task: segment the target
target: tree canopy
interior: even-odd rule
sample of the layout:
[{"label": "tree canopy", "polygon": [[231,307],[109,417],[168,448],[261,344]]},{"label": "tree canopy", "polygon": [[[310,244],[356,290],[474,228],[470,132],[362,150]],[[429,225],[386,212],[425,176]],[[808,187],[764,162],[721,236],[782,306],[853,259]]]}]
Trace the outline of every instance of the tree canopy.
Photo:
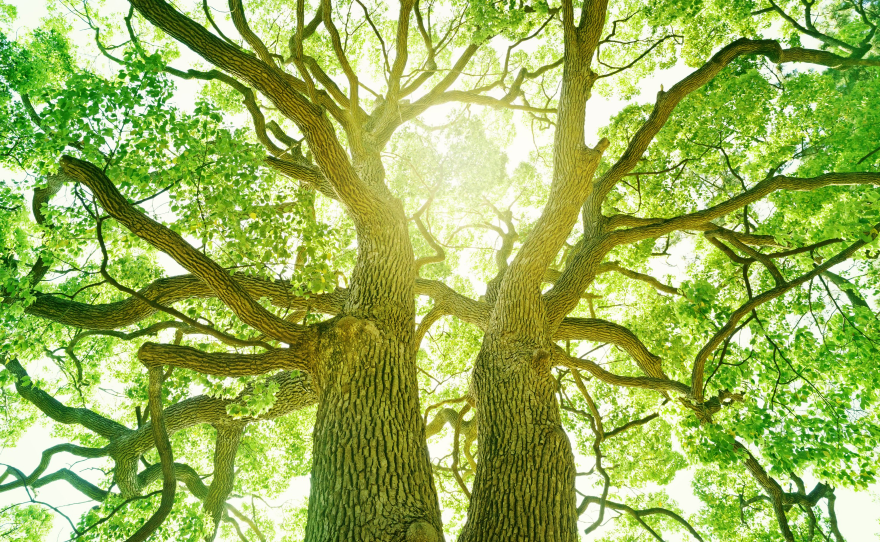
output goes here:
[{"label": "tree canopy", "polygon": [[[119,5],[86,0],[52,3],[40,28],[20,29],[15,8],[0,3],[0,156],[6,172],[0,188],[0,443],[10,449],[33,426],[47,423],[61,443],[44,449],[36,470],[4,463],[0,493],[16,504],[0,509],[0,539],[42,541],[60,508],[50,489],[67,484],[94,507],[67,519],[69,539],[82,541],[209,540],[575,541],[583,540],[815,541],[857,539],[834,511],[837,488],[866,492],[880,465],[880,266],[880,41],[878,0],[572,0],[217,1],[132,0]],[[678,476],[690,477],[701,508],[686,513],[667,486]],[[296,476],[311,481],[308,501],[276,507]]]}]

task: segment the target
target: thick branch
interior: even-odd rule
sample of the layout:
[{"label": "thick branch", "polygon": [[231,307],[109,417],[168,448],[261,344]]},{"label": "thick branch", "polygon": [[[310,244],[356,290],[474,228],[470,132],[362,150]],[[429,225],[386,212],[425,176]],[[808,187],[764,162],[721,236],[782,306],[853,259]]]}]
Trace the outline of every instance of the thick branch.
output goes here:
[{"label": "thick branch", "polygon": [[575,318],[570,317],[563,320],[553,337],[554,340],[586,340],[599,343],[607,343],[616,345],[625,351],[631,356],[646,375],[656,379],[668,379],[662,369],[662,359],[650,352],[634,333],[627,328],[618,324],[599,319]]},{"label": "thick branch", "polygon": [[[306,375],[296,375],[285,371],[270,377],[269,381],[278,384],[274,405],[267,411],[255,418],[248,416],[237,419],[227,414],[227,405],[240,401],[242,397],[253,393],[253,386],[248,386],[236,398],[226,399],[202,395],[187,399],[168,407],[165,411],[166,426],[169,435],[198,424],[227,425],[273,419],[316,404],[318,394],[311,384],[311,379]],[[137,457],[151,449],[155,445],[151,435],[151,423],[147,423],[124,438],[113,441],[109,446],[110,455],[117,458],[128,457],[136,461]]]},{"label": "thick branch", "polygon": [[241,0],[229,0],[229,6],[232,20],[234,25],[239,33],[262,61],[270,66],[275,66],[275,62],[266,46],[252,30],[249,26],[247,20],[243,5]]},{"label": "thick branch", "polygon": [[174,463],[171,447],[164,423],[164,417],[161,402],[161,389],[163,374],[161,367],[149,368],[149,402],[151,417],[153,421],[152,426],[153,437],[160,457],[161,467],[163,478],[163,486],[159,509],[125,542],[143,542],[150,538],[153,533],[164,521],[173,507],[176,490],[176,480],[174,472]]},{"label": "thick branch", "polygon": [[735,59],[741,56],[761,55],[778,64],[786,62],[802,62],[837,68],[856,66],[880,66],[880,60],[863,60],[841,57],[826,51],[800,48],[783,49],[775,40],[751,40],[742,38],[719,50],[707,63],[672,87],[668,92],[659,91],[654,109],[648,119],[632,137],[625,152],[598,183],[598,202],[626,174],[632,170],[658,132],[665,124],[677,105],[685,97],[711,80]]},{"label": "thick branch", "polygon": [[64,468],[36,480],[29,485],[35,488],[39,488],[56,481],[65,481],[78,491],[90,499],[97,501],[103,501],[111,493],[99,487],[86,480],[67,468]]},{"label": "thick branch", "polygon": [[[91,305],[49,295],[41,295],[25,310],[28,314],[76,327],[97,330],[109,330],[132,325],[154,314],[156,309],[139,297],[131,297],[123,301],[104,304]],[[267,298],[273,306],[288,309],[309,309],[326,314],[337,314],[340,310],[348,291],[340,289],[332,293],[313,296],[307,299],[292,295],[292,285],[286,281],[275,281],[235,274],[230,276],[254,299]],[[201,299],[215,297],[215,292],[204,282],[194,275],[182,275],[159,279],[139,291],[142,297],[164,306],[168,306],[185,299]]]},{"label": "thick branch", "polygon": [[235,469],[235,459],[240,439],[243,429],[243,424],[216,426],[217,432],[214,457],[214,473],[213,478],[204,501],[204,509],[213,519],[215,532],[224,512],[226,501],[233,488]]},{"label": "thick branch", "polygon": [[191,369],[204,374],[229,377],[258,375],[280,370],[307,370],[310,366],[310,358],[307,353],[296,349],[277,349],[261,354],[208,353],[189,347],[145,342],[138,351],[138,358],[147,368],[165,365],[175,367]]},{"label": "thick branch", "polygon": [[594,362],[577,358],[569,355],[559,347],[554,346],[554,364],[566,366],[575,369],[583,370],[600,380],[612,385],[654,390],[660,392],[673,392],[688,396],[692,393],[690,388],[683,384],[672,380],[649,377],[632,377],[616,375],[607,371]]},{"label": "thick branch", "polygon": [[[202,26],[179,12],[163,0],[131,0],[131,4],[149,21],[217,67],[238,77],[267,97],[283,114],[295,122],[302,132],[319,165],[341,200],[352,214],[356,223],[367,223],[381,218],[384,214],[383,198],[378,198],[358,177],[345,150],[337,139],[333,126],[317,105],[310,102],[303,94],[308,92],[306,83],[251,56],[215,36]],[[346,131],[353,133],[353,127],[344,125]],[[329,14],[323,13],[325,21]]]},{"label": "thick branch", "polygon": [[68,407],[31,383],[24,384],[23,380],[29,375],[16,359],[7,359],[4,365],[6,370],[13,374],[16,378],[16,391],[25,399],[33,404],[51,419],[64,424],[78,424],[109,440],[129,434],[131,430],[114,421],[104,417],[89,409]]},{"label": "thick branch", "polygon": [[615,244],[627,244],[650,238],[657,238],[674,231],[685,230],[702,231],[706,223],[729,214],[765,197],[776,190],[809,191],[829,186],[864,185],[880,185],[880,173],[861,172],[851,173],[830,173],[810,178],[799,178],[780,175],[763,180],[748,190],[724,202],[704,210],[660,221],[653,224],[617,231],[610,234],[610,240]]},{"label": "thick branch", "polygon": [[182,266],[203,280],[229,308],[247,324],[272,337],[290,343],[296,343],[302,335],[304,328],[275,316],[256,301],[222,267],[186,242],[180,235],[146,216],[130,204],[100,169],[89,163],[66,155],[61,161],[62,169],[66,175],[84,184],[93,192],[107,212],[136,235],[170,256]]},{"label": "thick branch", "polygon": [[408,57],[408,33],[410,22],[410,17],[416,0],[402,0],[399,7],[395,49],[395,59],[391,71],[389,79],[389,87],[386,99],[392,103],[397,103],[400,97],[401,83],[401,78],[407,63]]}]

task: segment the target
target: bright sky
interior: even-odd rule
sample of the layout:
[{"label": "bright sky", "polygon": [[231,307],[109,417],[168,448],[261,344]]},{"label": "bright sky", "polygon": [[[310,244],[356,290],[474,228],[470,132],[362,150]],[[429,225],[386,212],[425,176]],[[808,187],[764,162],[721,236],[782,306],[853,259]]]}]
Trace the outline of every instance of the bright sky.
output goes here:
[{"label": "bright sky", "polygon": [[[844,488],[837,489],[837,512],[843,534],[851,541],[856,542],[880,539],[880,487],[875,485],[872,489],[873,495],[863,493],[858,495]],[[47,426],[38,425],[28,431],[14,449],[0,449],[0,463],[11,464],[25,472],[29,472],[38,465],[40,451],[66,441],[52,437]],[[54,483],[39,492],[39,498],[57,506],[74,520],[95,504],[64,483]],[[586,130],[587,143],[592,145],[598,140],[597,133],[624,105],[622,101],[594,96],[588,104]],[[680,473],[672,483],[665,488],[687,514],[695,512],[701,504],[691,490],[692,471],[688,470]],[[642,82],[642,93],[639,100],[646,102],[652,100],[662,83],[667,89],[691,71],[681,65],[657,74]],[[23,31],[37,27],[41,18],[46,15],[44,0],[10,0],[18,9],[18,27]],[[101,460],[82,462],[68,455],[58,454],[53,459],[48,472],[65,467],[73,468],[85,478],[95,482],[99,481],[100,473],[88,469],[100,464]],[[289,491],[271,504],[301,504],[308,494],[308,479],[303,477],[292,480]],[[527,156],[534,147],[530,130],[520,130],[508,151],[510,157]],[[661,267],[659,277],[668,274],[682,276],[685,254],[680,251],[671,256]],[[71,530],[66,521],[58,517],[48,540],[58,542],[66,540]],[[0,494],[0,508],[26,499],[23,489],[18,491]],[[175,262],[166,257],[161,260],[169,274],[180,274],[184,272]],[[432,447],[436,459],[447,455],[451,440]],[[187,54],[173,63],[176,67],[186,69],[196,56]],[[36,377],[42,371],[52,371],[47,361],[41,368],[32,363],[27,369]],[[180,105],[192,103],[194,90],[188,89],[181,92]],[[83,31],[78,34],[84,40],[93,39],[90,32]],[[673,541],[690,539],[665,534],[666,540]],[[586,514],[581,518],[584,526],[593,520]],[[579,488],[586,493],[593,493],[595,489],[586,486]],[[604,529],[600,529],[594,536],[600,536]],[[584,460],[581,464],[590,464],[591,460]],[[0,171],[6,179],[9,173]]]}]

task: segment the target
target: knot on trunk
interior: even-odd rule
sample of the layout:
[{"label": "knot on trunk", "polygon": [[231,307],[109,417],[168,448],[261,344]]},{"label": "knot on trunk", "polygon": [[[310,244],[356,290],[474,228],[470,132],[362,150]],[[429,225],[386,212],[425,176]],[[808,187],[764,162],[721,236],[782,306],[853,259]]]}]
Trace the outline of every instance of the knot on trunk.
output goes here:
[{"label": "knot on trunk", "polygon": [[339,335],[345,340],[352,340],[356,338],[368,335],[375,340],[382,339],[382,334],[378,328],[370,321],[357,318],[353,316],[343,316],[336,324],[336,329]]},{"label": "knot on trunk", "polygon": [[543,371],[544,370],[549,371],[550,367],[550,351],[540,348],[537,349],[535,349],[532,355],[532,364],[535,369],[539,371]]},{"label": "knot on trunk", "polygon": [[345,316],[337,321],[336,328],[337,332],[345,339],[351,339],[355,337],[359,330],[361,322],[358,318],[351,316]]},{"label": "knot on trunk", "polygon": [[438,542],[437,530],[429,523],[425,521],[420,520],[411,524],[407,531],[406,538],[406,542]]}]

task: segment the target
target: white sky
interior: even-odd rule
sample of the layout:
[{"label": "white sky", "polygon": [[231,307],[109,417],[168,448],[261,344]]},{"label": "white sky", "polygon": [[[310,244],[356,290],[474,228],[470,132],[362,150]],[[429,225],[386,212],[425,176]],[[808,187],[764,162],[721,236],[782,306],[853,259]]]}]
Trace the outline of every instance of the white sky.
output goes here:
[{"label": "white sky", "polygon": [[[849,541],[856,542],[880,539],[880,503],[877,496],[880,488],[876,485],[872,487],[873,495],[865,493],[856,494],[845,488],[837,488],[837,512],[842,532]],[[0,449],[0,463],[8,463],[28,473],[38,464],[41,450],[66,441],[52,437],[48,427],[39,424],[26,432],[16,447],[11,449]],[[39,497],[59,507],[75,521],[94,504],[64,483],[54,483],[39,491]],[[592,146],[598,139],[597,133],[627,102],[594,95],[587,106],[586,141]],[[685,511],[685,516],[698,510],[702,504],[693,494],[690,486],[693,472],[689,469],[680,473],[665,489]],[[642,94],[635,100],[644,102],[651,101],[662,84],[667,88],[692,71],[682,65],[656,74],[641,82]],[[18,27],[24,30],[37,27],[46,13],[44,0],[10,0],[18,9]],[[77,458],[58,453],[53,459],[47,473],[68,466],[95,483],[99,478],[88,467],[100,464],[101,460],[80,463]],[[289,491],[271,504],[299,504],[308,496],[308,478],[301,477],[291,481]],[[534,147],[531,132],[525,129],[518,132],[507,154],[512,157],[528,156]],[[70,530],[68,524],[58,517],[48,541],[59,542],[66,540]],[[684,265],[684,253],[670,257],[664,266],[664,273],[679,274]],[[0,494],[0,507],[25,499],[24,489]],[[451,445],[451,438],[431,447],[436,460],[446,455]],[[185,273],[183,269],[168,257],[161,257],[160,261],[171,275]],[[196,59],[195,55],[187,52],[173,64],[179,68],[188,69],[187,63]],[[181,106],[192,102],[193,90],[181,93]],[[35,363],[27,367],[32,376],[38,376],[40,370],[52,370],[45,365],[38,370]],[[670,542],[690,539],[664,532],[664,538]],[[581,517],[581,530],[593,520],[589,513]],[[87,41],[92,39],[91,32],[82,31],[79,37]],[[578,458],[581,465],[590,465],[592,459]],[[600,536],[607,529],[599,529],[590,539]],[[594,491],[584,484],[580,489],[586,493]],[[583,477],[579,481],[588,482]]]}]

